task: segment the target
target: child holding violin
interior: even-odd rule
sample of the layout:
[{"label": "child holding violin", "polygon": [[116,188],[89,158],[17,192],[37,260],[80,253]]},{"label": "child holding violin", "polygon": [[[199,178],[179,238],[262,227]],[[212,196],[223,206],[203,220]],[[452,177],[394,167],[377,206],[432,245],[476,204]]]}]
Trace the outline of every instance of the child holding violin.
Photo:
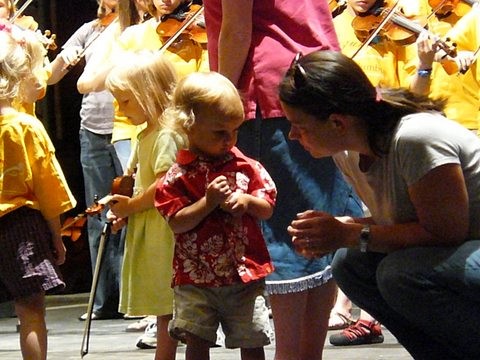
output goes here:
[{"label": "child holding violin", "polygon": [[[462,1],[458,1],[458,7],[452,7],[451,1],[443,8],[437,9],[438,18],[431,22],[431,29],[448,38],[456,44],[457,56],[453,58],[447,56],[435,63],[433,69],[430,95],[435,98],[446,98],[445,114],[451,119],[456,121],[475,132],[479,131],[479,104],[480,98],[479,77],[476,71],[478,65],[467,71],[466,70],[473,60],[473,54],[478,48],[478,30],[475,34],[474,18],[479,12]],[[447,71],[441,64],[445,61],[454,65],[452,71]],[[465,6],[468,6],[468,12],[464,14]]]},{"label": "child holding violin", "polygon": [[45,291],[62,289],[65,285],[61,278],[58,268],[65,260],[65,251],[60,232],[60,214],[72,209],[76,204],[67,184],[61,168],[55,156],[55,149],[45,129],[39,120],[34,117],[16,110],[13,106],[13,99],[18,95],[21,79],[31,73],[30,60],[22,45],[13,38],[8,28],[1,25],[0,30],[0,81],[2,85],[0,92],[0,245],[0,301],[14,300],[16,314],[20,323],[20,345],[23,359],[47,359],[47,332],[45,320]]},{"label": "child holding violin", "polygon": [[[172,20],[179,29],[183,22],[169,18],[169,14],[188,11],[192,2],[183,0],[163,1],[156,1],[148,0],[144,2],[153,17],[141,23],[129,27],[124,30],[116,41],[111,44],[111,50],[108,54],[101,52],[93,57],[92,61],[87,65],[77,84],[80,92],[102,90],[105,86],[105,79],[110,70],[115,66],[115,61],[122,58],[132,52],[147,50],[158,51],[168,39],[158,32],[164,31],[163,25],[168,20],[170,28]],[[206,52],[203,46],[196,41],[188,34],[184,33],[167,49],[161,51],[171,60],[179,75],[183,76],[191,72],[208,69],[208,61],[206,61]],[[150,336],[147,329],[143,339],[139,338],[136,345],[142,348],[155,347],[155,337]],[[113,137],[116,145],[118,139],[116,135],[118,120],[122,115],[116,107]],[[134,140],[137,130],[135,128],[131,135]]]},{"label": "child holding violin", "polygon": [[117,230],[128,219],[126,234],[119,307],[120,311],[132,315],[141,315],[148,314],[157,316],[156,349],[155,360],[175,359],[177,342],[169,337],[167,327],[173,311],[173,292],[171,286],[174,239],[173,234],[167,223],[154,207],[154,193],[157,180],[162,177],[174,162],[178,150],[186,146],[186,138],[162,118],[162,113],[169,103],[171,92],[176,83],[176,70],[167,58],[158,53],[143,53],[126,55],[122,63],[115,66],[106,78],[106,87],[115,97],[123,114],[136,126],[144,125],[144,129],[140,132],[128,166],[127,174],[135,174],[134,194],[131,198],[120,195],[113,195],[110,206],[114,221],[113,229]]},{"label": "child holding violin", "polygon": [[[428,93],[429,79],[423,76],[424,71],[431,69],[434,58],[434,46],[427,33],[421,32],[416,38],[414,51],[403,45],[403,40],[408,41],[403,37],[395,41],[386,31],[380,31],[379,35],[371,41],[369,45],[361,48],[369,33],[377,26],[382,18],[376,13],[383,9],[388,10],[389,3],[382,0],[347,0],[346,11],[334,18],[334,24],[340,44],[342,53],[353,58],[362,68],[375,86],[388,87],[405,86],[417,93]],[[396,10],[403,21],[410,22],[401,13],[398,9]],[[413,37],[408,32],[402,32],[409,41]]]}]

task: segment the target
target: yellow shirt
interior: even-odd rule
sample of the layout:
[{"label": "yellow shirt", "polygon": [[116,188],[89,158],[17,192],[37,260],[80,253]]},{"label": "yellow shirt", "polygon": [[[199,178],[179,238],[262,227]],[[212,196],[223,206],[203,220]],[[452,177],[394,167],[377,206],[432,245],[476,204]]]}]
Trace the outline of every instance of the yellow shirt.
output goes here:
[{"label": "yellow shirt", "polygon": [[[354,58],[355,62],[360,66],[374,86],[387,87],[397,87],[399,83],[398,78],[396,60],[396,54],[388,43],[382,41],[379,43],[370,45],[362,49]],[[352,57],[362,44],[355,34],[352,24],[354,17],[346,11],[337,16],[333,20],[342,53],[350,57]]]},{"label": "yellow shirt", "polygon": [[[412,79],[416,74],[418,63],[418,55],[417,46],[415,42],[411,44],[405,45],[397,45],[397,68],[399,80],[399,86],[407,88],[410,88]],[[404,16],[409,20],[416,22],[426,19],[426,16],[430,14],[431,8],[427,0],[400,0],[399,8]]]},{"label": "yellow shirt", "polygon": [[[461,18],[455,25],[447,35],[449,37],[457,44],[457,49],[460,51],[470,51],[474,52],[478,50],[480,46],[480,7],[477,6]],[[479,55],[477,52],[477,60],[464,75],[457,75],[464,78],[462,82],[464,91],[471,96],[470,99],[472,106],[475,106],[477,110],[477,125],[474,129],[480,129],[480,76]]]},{"label": "yellow shirt", "polygon": [[[447,117],[458,122],[467,128],[473,130],[478,129],[479,99],[479,88],[478,81],[473,70],[475,66],[463,75],[453,74],[449,75],[440,64],[434,62],[430,96],[433,98],[447,98],[445,110]],[[467,31],[464,32],[464,28],[468,21],[463,25],[459,23],[460,17],[455,14],[451,15],[431,24],[430,29],[444,40],[447,36],[457,43],[457,50],[473,50],[471,45],[473,45],[475,36]]]},{"label": "yellow shirt", "polygon": [[0,116],[0,217],[23,206],[27,206],[40,211],[46,219],[51,219],[71,209],[76,205],[76,201],[68,187],[65,177],[55,155],[55,149],[42,123],[35,117],[15,111],[7,115]]},{"label": "yellow shirt", "polygon": [[[122,52],[129,51],[152,50],[152,51],[159,50],[163,43],[156,31],[159,22],[153,18],[141,24],[131,26],[124,30],[119,39],[117,48],[114,51],[114,57],[122,56]],[[197,43],[183,37],[181,37],[175,41],[165,54],[174,65],[180,77],[196,71],[209,71],[206,67],[206,51]],[[139,129],[128,121],[118,110],[118,105],[115,101],[115,117],[112,141],[114,141],[131,138],[135,139]]]}]

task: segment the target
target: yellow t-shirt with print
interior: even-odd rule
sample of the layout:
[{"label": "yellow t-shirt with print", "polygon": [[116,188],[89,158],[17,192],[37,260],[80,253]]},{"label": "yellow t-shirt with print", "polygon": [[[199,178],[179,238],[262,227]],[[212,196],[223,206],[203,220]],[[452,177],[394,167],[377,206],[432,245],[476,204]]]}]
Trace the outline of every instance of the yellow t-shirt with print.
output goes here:
[{"label": "yellow t-shirt with print", "polygon": [[[387,87],[398,87],[398,78],[396,62],[396,55],[391,46],[385,40],[380,42],[371,44],[365,47],[355,56],[354,61],[360,66],[374,86]],[[352,26],[353,16],[346,11],[337,16],[333,20],[342,53],[351,58],[363,43],[358,39]]]},{"label": "yellow t-shirt with print", "polygon": [[43,125],[37,118],[21,112],[16,111],[0,116],[0,140],[3,145],[0,149],[0,217],[23,206],[27,206],[41,211],[45,219],[51,219],[75,207],[76,201],[68,187],[65,177],[55,155],[55,149]]}]

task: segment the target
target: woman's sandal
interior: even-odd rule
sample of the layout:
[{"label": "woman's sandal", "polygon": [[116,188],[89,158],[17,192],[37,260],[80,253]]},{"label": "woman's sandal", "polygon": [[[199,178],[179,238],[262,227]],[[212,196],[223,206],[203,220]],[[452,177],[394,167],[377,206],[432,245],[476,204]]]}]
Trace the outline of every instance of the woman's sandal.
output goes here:
[{"label": "woman's sandal", "polygon": [[342,314],[337,312],[332,312],[330,315],[328,326],[328,330],[339,330],[347,328],[349,326],[355,322],[353,319]]}]

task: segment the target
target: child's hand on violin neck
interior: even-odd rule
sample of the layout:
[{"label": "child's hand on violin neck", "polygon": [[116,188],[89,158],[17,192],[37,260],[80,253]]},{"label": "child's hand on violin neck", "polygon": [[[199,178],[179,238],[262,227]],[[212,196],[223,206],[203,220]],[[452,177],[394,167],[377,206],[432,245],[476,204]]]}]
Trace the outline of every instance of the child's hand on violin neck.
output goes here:
[{"label": "child's hand on violin neck", "polygon": [[127,196],[116,194],[111,196],[111,198],[109,202],[110,210],[112,214],[119,218],[125,218],[131,215],[130,202],[131,198]]}]

